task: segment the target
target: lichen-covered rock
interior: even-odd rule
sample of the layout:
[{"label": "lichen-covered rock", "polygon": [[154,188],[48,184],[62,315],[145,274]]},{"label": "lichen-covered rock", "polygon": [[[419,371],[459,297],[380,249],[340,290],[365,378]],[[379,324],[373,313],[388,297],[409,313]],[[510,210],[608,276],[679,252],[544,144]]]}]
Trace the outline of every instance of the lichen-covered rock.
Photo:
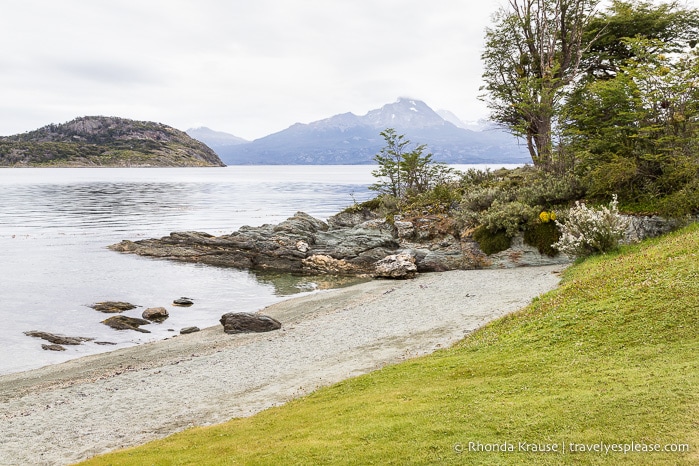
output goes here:
[{"label": "lichen-covered rock", "polygon": [[154,322],[158,322],[158,323],[162,322],[168,318],[169,314],[166,308],[162,307],[156,307],[152,308],[148,308],[142,312],[142,318]]},{"label": "lichen-covered rock", "polygon": [[279,321],[271,317],[259,314],[237,312],[239,313],[232,312],[223,315],[220,320],[224,328],[224,332],[228,334],[267,332],[280,329],[282,325]]},{"label": "lichen-covered rock", "polygon": [[406,279],[413,278],[417,275],[417,268],[415,264],[415,258],[408,254],[402,253],[400,254],[390,255],[382,259],[376,263],[374,276],[378,278]]}]

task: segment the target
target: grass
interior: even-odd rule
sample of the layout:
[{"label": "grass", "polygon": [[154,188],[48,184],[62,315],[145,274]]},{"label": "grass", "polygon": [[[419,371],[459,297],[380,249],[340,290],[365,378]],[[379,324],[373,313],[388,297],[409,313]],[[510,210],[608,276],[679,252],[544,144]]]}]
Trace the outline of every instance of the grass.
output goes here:
[{"label": "grass", "polygon": [[[589,259],[568,269],[560,287],[518,312],[487,325],[454,347],[337,384],[258,415],[207,428],[196,428],[135,448],[92,459],[88,465],[177,465],[196,464],[219,465],[415,464],[550,465],[558,464],[677,465],[699,464],[699,226],[695,225],[674,234],[628,247],[616,254]],[[520,441],[538,445],[587,444],[689,445],[689,452],[573,453],[520,451]],[[515,452],[470,451],[469,441],[482,450],[495,448],[490,445],[511,445]]]}]

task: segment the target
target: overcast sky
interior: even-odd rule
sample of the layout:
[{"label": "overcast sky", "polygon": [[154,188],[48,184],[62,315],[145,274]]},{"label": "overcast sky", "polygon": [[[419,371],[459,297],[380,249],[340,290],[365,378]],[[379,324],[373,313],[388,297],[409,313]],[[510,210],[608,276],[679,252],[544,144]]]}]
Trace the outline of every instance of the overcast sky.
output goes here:
[{"label": "overcast sky", "polygon": [[435,109],[448,109],[465,121],[487,117],[486,105],[478,101],[484,31],[502,0],[113,0],[4,0],[0,18],[0,135],[15,134],[86,115],[104,115],[162,122],[183,130],[201,125],[251,140],[286,128],[297,122],[306,123],[349,111],[359,115],[404,96],[422,100]]}]

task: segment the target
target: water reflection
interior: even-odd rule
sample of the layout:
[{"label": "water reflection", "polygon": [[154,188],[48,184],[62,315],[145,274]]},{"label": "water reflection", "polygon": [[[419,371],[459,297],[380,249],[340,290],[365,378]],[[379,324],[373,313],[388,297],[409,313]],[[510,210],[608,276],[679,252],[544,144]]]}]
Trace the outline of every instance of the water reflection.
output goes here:
[{"label": "water reflection", "polygon": [[273,286],[275,295],[280,296],[289,296],[304,292],[342,288],[369,281],[369,278],[345,276],[315,275],[305,275],[266,271],[258,271],[254,270],[249,272],[259,284],[268,284]]}]

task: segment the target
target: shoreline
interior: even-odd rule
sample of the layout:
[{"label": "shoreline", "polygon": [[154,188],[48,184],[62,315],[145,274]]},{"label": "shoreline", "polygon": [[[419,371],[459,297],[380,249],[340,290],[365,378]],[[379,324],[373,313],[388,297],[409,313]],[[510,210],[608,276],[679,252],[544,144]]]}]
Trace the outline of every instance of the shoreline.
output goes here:
[{"label": "shoreline", "polygon": [[452,345],[487,322],[528,305],[533,298],[556,287],[563,265],[492,270],[470,270],[423,274],[410,281],[376,280],[348,287],[293,298],[271,305],[259,312],[282,321],[282,330],[267,333],[226,335],[219,325],[199,332],[89,356],[33,370],[0,376],[0,465],[28,464],[57,465],[79,461],[114,449],[138,445],[191,427],[224,422],[230,418],[247,416],[304,395],[328,385]]}]

